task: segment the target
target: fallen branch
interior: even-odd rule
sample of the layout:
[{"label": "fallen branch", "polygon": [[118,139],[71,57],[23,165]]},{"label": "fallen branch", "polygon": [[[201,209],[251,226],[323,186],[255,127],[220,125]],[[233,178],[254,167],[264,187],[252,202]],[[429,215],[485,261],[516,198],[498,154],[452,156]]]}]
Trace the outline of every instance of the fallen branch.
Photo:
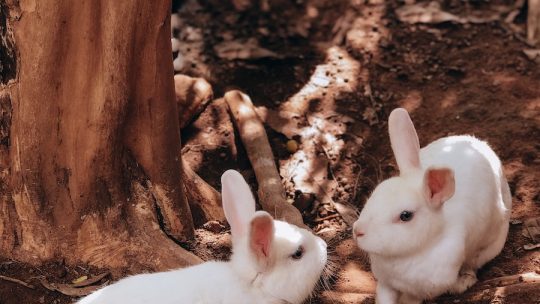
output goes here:
[{"label": "fallen branch", "polygon": [[19,284],[28,288],[33,289],[35,287],[23,281],[13,278],[1,275],[0,276],[0,280],[8,281],[14,283]]},{"label": "fallen branch", "polygon": [[61,284],[51,283],[44,279],[39,280],[43,286],[47,289],[53,291],[57,291],[65,295],[73,297],[80,297],[88,295],[97,290],[107,285],[107,281],[102,285],[95,286],[79,287],[73,287],[73,285],[67,284]]},{"label": "fallen branch", "polygon": [[272,151],[263,125],[256,113],[252,103],[248,96],[237,90],[226,92],[225,99],[228,105],[253,168],[258,182],[258,193],[259,201],[264,210],[272,214],[277,219],[281,219],[293,224],[304,227],[302,217],[299,211],[293,206],[287,203],[285,197],[285,193],[281,182],[281,178],[276,167]]},{"label": "fallen branch", "polygon": [[224,213],[221,204],[221,197],[220,193],[207,183],[198,175],[192,170],[188,164],[184,162],[183,165],[183,175],[182,179],[185,187],[185,191],[194,220],[194,224],[198,227],[209,221],[215,220],[224,223],[225,219]]}]

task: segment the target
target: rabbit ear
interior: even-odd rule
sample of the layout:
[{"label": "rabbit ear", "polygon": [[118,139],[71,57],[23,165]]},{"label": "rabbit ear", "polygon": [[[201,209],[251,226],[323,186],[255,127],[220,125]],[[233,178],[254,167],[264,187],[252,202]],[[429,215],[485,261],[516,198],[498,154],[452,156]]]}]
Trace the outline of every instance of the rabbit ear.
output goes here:
[{"label": "rabbit ear", "polygon": [[402,108],[397,108],[392,111],[389,117],[389,132],[392,149],[393,151],[401,174],[407,173],[416,169],[420,168],[419,154],[420,148],[418,137],[413,124],[407,111]]},{"label": "rabbit ear", "polygon": [[255,212],[255,200],[248,185],[241,174],[234,170],[228,170],[221,176],[222,190],[222,203],[227,220],[231,227],[231,231],[234,238],[248,234],[247,233],[249,223]]},{"label": "rabbit ear", "polygon": [[249,239],[250,248],[253,253],[257,259],[259,265],[263,268],[267,266],[270,260],[270,251],[274,236],[274,222],[272,217],[268,213],[263,211],[258,211],[251,221],[250,240]]},{"label": "rabbit ear", "polygon": [[442,204],[453,196],[455,191],[455,183],[453,170],[446,168],[428,168],[425,173],[424,178],[424,194],[430,205],[431,205],[437,208],[443,205]]}]

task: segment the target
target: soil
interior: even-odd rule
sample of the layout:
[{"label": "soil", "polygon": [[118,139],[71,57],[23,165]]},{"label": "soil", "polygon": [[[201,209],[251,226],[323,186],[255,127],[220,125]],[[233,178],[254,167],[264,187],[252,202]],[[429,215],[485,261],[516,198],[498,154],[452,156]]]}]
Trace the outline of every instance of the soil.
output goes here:
[{"label": "soil", "polygon": [[[540,66],[526,57],[522,50],[530,48],[522,39],[525,29],[526,7],[517,8],[512,19],[507,22],[508,10],[497,20],[475,24],[451,22],[411,24],[399,20],[396,9],[404,5],[403,1],[313,0],[289,0],[271,1],[267,12],[256,0],[247,11],[237,12],[229,1],[208,0],[192,1],[174,3],[182,24],[172,34],[181,41],[180,55],[182,60],[178,72],[207,79],[212,83],[216,99],[233,87],[249,94],[266,124],[268,134],[287,193],[288,200],[301,210],[306,223],[329,243],[332,262],[337,268],[326,290],[320,290],[308,303],[372,303],[375,283],[366,256],[358,250],[351,240],[350,213],[360,211],[373,188],[381,181],[397,173],[387,134],[387,117],[392,109],[399,106],[408,109],[416,126],[422,146],[440,137],[456,134],[471,134],[488,141],[501,159],[513,194],[512,223],[506,245],[500,255],[480,270],[478,283],[463,295],[444,295],[430,303],[540,303],[540,290],[524,290],[516,293],[486,292],[482,300],[469,300],[484,281],[503,276],[540,271],[540,251],[523,249],[534,240],[524,234],[524,222],[540,216]],[[182,131],[183,158],[208,183],[219,190],[219,178],[226,169],[235,168],[243,174],[255,190],[257,185],[247,157],[222,100],[217,99],[192,123]],[[67,283],[84,275],[92,276],[109,270],[90,269],[84,265],[69,268],[60,261],[36,268],[0,258],[0,275],[24,281],[33,285],[33,289],[0,278],[0,303],[70,303],[75,299],[44,288],[38,280],[45,278],[48,282]],[[208,222],[197,230],[197,240],[187,246],[204,259],[226,259],[230,254],[230,241],[227,226]],[[512,5],[515,1],[464,1],[444,0],[438,2],[444,10],[462,16],[483,16]],[[314,164],[323,168],[322,173],[307,170],[316,178],[300,187],[294,169],[299,165],[297,152],[302,150]],[[250,53],[230,52],[236,41],[253,46]],[[310,137],[301,131],[314,125],[318,135]],[[299,151],[286,146],[289,140],[295,140]],[[126,273],[113,273],[108,280],[116,280]],[[280,116],[286,123],[275,123]]]}]

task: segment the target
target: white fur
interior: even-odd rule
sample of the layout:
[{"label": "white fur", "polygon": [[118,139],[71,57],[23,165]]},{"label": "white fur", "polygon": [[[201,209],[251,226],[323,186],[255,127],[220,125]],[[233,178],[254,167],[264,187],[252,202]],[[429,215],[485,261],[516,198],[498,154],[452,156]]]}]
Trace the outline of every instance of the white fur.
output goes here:
[{"label": "white fur", "polygon": [[[233,253],[230,262],[209,262],[183,269],[150,274],[144,274],[128,277],[102,289],[80,300],[78,304],[121,304],[125,303],[136,304],[178,304],[182,303],[205,304],[248,304],[256,303],[267,304],[300,303],[311,294],[321,274],[327,260],[326,244],[323,240],[308,231],[278,220],[270,221],[273,226],[270,249],[263,263],[255,256],[251,236],[251,225],[256,217],[260,218],[271,217],[268,213],[261,211],[255,212],[255,202],[248,185],[237,171],[229,170],[222,175],[223,203],[226,216],[231,226],[233,242]],[[303,257],[299,260],[291,257],[300,245],[305,249]]]},{"label": "white fur", "polygon": [[[373,272],[378,281],[377,304],[420,303],[425,299],[431,299],[446,292],[461,293],[476,282],[476,270],[501,252],[508,232],[510,211],[512,202],[508,184],[504,176],[500,160],[487,144],[471,136],[452,136],[439,139],[418,151],[416,131],[405,110],[397,109],[392,112],[389,121],[389,128],[392,145],[400,170],[400,175],[384,181],[375,189],[354,225],[354,237],[359,247],[369,253]],[[426,193],[426,172],[433,168],[451,169],[454,175],[455,191],[441,206],[431,203]],[[414,211],[413,219],[407,222],[400,221],[399,216],[403,210]]]}]

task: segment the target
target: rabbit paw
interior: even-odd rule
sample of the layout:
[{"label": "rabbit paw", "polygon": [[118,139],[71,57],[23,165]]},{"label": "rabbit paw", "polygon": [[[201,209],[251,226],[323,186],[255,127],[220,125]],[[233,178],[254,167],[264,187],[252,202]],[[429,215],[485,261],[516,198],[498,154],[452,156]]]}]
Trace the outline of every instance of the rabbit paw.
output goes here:
[{"label": "rabbit paw", "polygon": [[477,282],[477,279],[476,274],[474,270],[469,269],[467,270],[462,270],[459,274],[457,280],[454,284],[450,289],[449,292],[455,294],[461,294]]}]

